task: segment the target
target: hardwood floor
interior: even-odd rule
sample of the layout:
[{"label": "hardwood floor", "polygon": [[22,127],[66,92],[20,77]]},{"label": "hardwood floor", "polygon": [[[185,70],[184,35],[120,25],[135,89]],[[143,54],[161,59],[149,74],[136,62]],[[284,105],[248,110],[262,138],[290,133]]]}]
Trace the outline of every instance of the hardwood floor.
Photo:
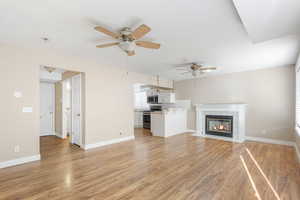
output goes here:
[{"label": "hardwood floor", "polygon": [[247,142],[243,144],[235,144],[217,140],[194,137],[189,134],[178,135],[165,139],[151,136],[148,132],[142,129],[136,129],[136,140],[116,144],[83,152],[79,147],[69,145],[68,142],[52,136],[42,137],[41,142],[41,150],[42,160],[32,163],[0,170],[0,199],[91,199],[105,199],[109,200],[122,199],[155,200],[194,199],[209,200],[214,199],[237,200],[243,199],[280,200],[289,199],[300,200],[300,170],[299,165],[296,161],[294,151],[292,147],[251,142]]}]

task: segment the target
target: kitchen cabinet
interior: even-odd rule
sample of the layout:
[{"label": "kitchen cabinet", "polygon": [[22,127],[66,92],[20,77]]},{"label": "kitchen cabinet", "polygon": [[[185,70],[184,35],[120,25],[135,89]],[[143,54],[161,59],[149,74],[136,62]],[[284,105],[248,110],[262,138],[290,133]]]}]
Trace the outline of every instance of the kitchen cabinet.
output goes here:
[{"label": "kitchen cabinet", "polygon": [[153,135],[153,136],[166,137],[184,133],[187,132],[187,110],[185,109],[175,108],[172,109],[154,112],[151,112],[151,131]]}]

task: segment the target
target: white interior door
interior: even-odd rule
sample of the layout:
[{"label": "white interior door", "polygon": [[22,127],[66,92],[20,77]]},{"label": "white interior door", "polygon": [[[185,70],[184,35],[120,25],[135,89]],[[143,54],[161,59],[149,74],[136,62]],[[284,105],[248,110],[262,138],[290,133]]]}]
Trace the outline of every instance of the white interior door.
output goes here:
[{"label": "white interior door", "polygon": [[40,86],[40,134],[41,136],[50,135],[54,135],[54,104],[55,106],[54,99],[54,84],[52,83],[42,83],[41,81]]},{"label": "white interior door", "polygon": [[71,125],[72,123],[72,111],[71,90],[71,79],[67,79],[63,81],[62,85],[63,89],[62,102],[62,109],[63,109],[62,113],[63,123],[63,129],[62,127],[63,132],[62,137],[65,138],[66,138],[68,134],[71,135],[72,129]]},{"label": "white interior door", "polygon": [[82,127],[81,123],[82,119],[81,102],[81,74],[72,77],[72,143],[81,146],[81,137]]}]

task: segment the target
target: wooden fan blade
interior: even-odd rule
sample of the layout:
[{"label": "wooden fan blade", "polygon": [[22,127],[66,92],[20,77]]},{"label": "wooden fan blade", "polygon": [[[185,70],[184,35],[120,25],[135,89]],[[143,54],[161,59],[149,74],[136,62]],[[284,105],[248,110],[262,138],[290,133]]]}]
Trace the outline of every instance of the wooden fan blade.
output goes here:
[{"label": "wooden fan blade", "polygon": [[132,34],[133,38],[138,39],[139,39],[145,35],[152,30],[151,29],[151,28],[147,26],[144,24],[140,26],[134,31],[133,32]]},{"label": "wooden fan blade", "polygon": [[107,29],[100,26],[96,26],[98,27],[95,27],[95,31],[96,30],[112,37],[117,39],[117,37],[118,39],[120,35],[117,33],[113,33],[115,32],[110,31]]},{"label": "wooden fan blade", "polygon": [[103,48],[112,46],[119,45],[119,42],[113,42],[115,43],[111,43],[100,45],[95,46],[98,48]]},{"label": "wooden fan blade", "polygon": [[134,43],[138,46],[140,46],[146,48],[154,49],[158,49],[160,48],[160,44],[146,41],[137,41]]},{"label": "wooden fan blade", "polygon": [[200,70],[216,70],[218,68],[214,67],[201,67]]},{"label": "wooden fan blade", "polygon": [[135,51],[127,51],[127,55],[130,56],[134,56],[135,55]]}]

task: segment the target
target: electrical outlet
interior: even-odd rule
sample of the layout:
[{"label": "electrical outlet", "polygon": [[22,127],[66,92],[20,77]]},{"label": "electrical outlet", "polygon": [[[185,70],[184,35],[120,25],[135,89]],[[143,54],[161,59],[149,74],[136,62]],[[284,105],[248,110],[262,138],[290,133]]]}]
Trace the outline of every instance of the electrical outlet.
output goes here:
[{"label": "electrical outlet", "polygon": [[18,145],[17,144],[14,148],[14,152],[16,153],[20,152],[20,146]]}]

